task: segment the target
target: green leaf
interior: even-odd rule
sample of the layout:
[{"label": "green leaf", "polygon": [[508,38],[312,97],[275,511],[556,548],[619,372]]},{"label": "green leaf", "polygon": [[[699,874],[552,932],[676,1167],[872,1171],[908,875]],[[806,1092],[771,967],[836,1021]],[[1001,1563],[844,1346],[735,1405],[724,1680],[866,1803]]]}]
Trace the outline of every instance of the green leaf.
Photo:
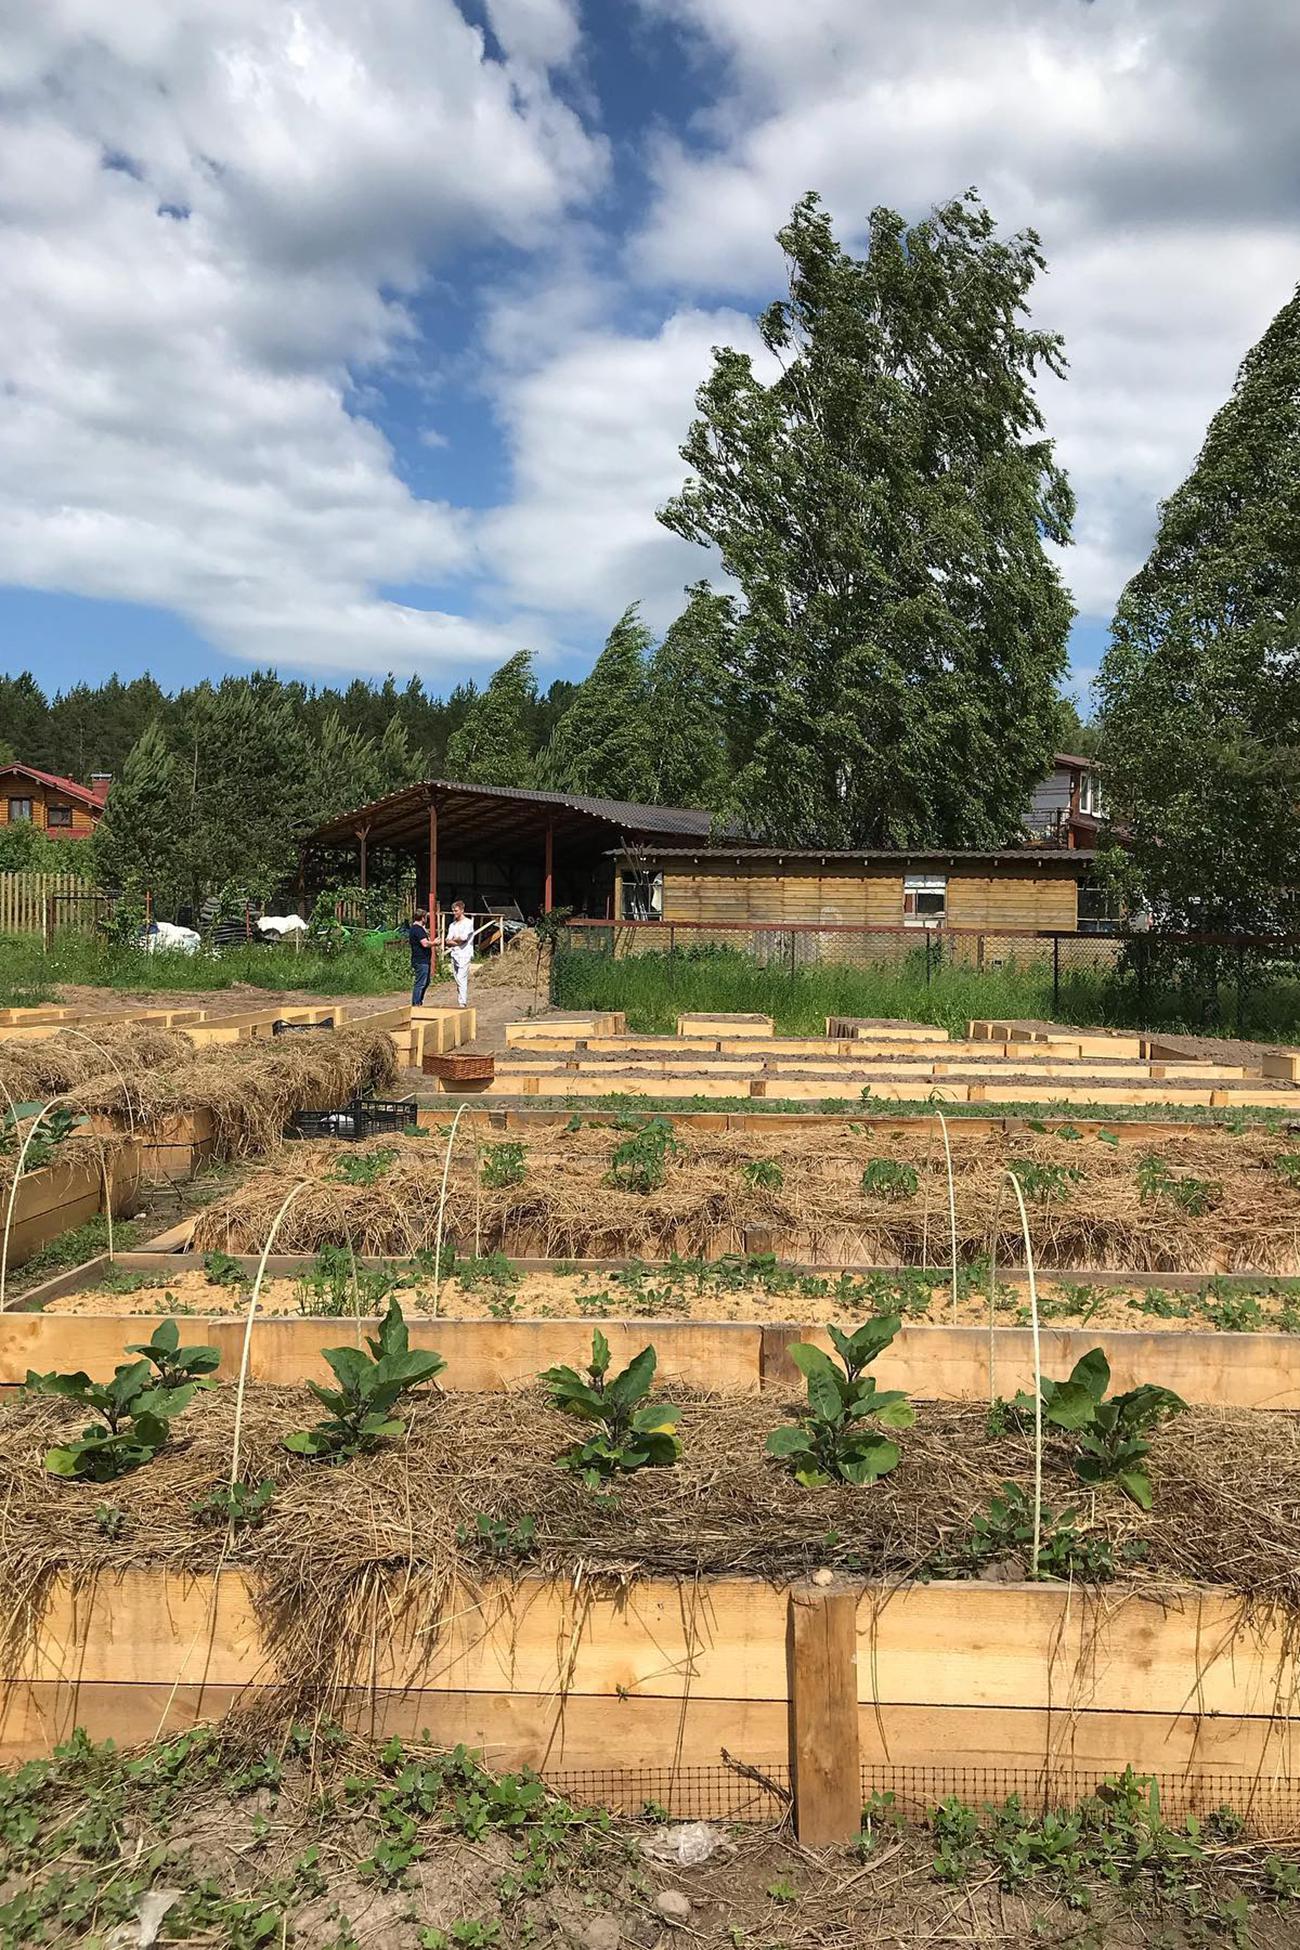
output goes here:
[{"label": "green leaf", "polygon": [[836,1368],[829,1363],[824,1371],[816,1371],[809,1376],[807,1383],[807,1394],[809,1405],[819,1420],[826,1422],[836,1422],[843,1416],[850,1385]]},{"label": "green leaf", "polygon": [[329,1452],[330,1444],[321,1432],[313,1429],[293,1432],[283,1438],[283,1447],[290,1452],[311,1457],[316,1457]]},{"label": "green leaf", "polygon": [[859,1485],[875,1480],[892,1470],[897,1464],[900,1453],[896,1444],[883,1437],[870,1434],[855,1438],[845,1449],[839,1460],[840,1472],[846,1481]]},{"label": "green leaf", "polygon": [[633,1428],[640,1433],[653,1433],[676,1429],[680,1411],[675,1407],[662,1403],[654,1403],[638,1409],[633,1417]]},{"label": "green leaf", "polygon": [[609,1344],[606,1338],[598,1328],[593,1333],[590,1369],[591,1374],[599,1378],[604,1376],[608,1371],[611,1357]]},{"label": "green leaf", "polygon": [[79,1473],[80,1459],[80,1452],[66,1447],[53,1447],[46,1451],[44,1462],[47,1473],[66,1478],[74,1477]]},{"label": "green leaf", "polygon": [[876,1420],[884,1427],[897,1430],[904,1430],[912,1427],[916,1419],[916,1410],[905,1396],[891,1392],[877,1397],[874,1412]]},{"label": "green leaf", "polygon": [[1081,1357],[1072,1370],[1068,1382],[1085,1388],[1095,1403],[1101,1401],[1109,1389],[1111,1376],[1110,1366],[1101,1347],[1095,1347]]},{"label": "green leaf", "polygon": [[786,1352],[794,1366],[808,1381],[815,1375],[825,1375],[838,1376],[839,1372],[830,1356],[823,1350],[810,1343],[792,1343]]},{"label": "green leaf", "polygon": [[802,1426],[790,1425],[780,1427],[770,1432],[766,1438],[765,1447],[767,1453],[776,1457],[787,1458],[806,1453],[811,1455],[811,1447],[808,1436]]},{"label": "green leaf", "polygon": [[[1086,1384],[1070,1381],[1054,1385],[1051,1397],[1044,1396],[1044,1419],[1054,1426],[1067,1430],[1082,1430],[1094,1420],[1098,1400]],[[1032,1397],[1029,1404],[1032,1411]]]},{"label": "green leaf", "polygon": [[1153,1493],[1149,1477],[1143,1471],[1132,1469],[1120,1471],[1116,1479],[1121,1489],[1144,1511],[1150,1511],[1153,1503]]},{"label": "green leaf", "polygon": [[622,1372],[606,1385],[607,1398],[624,1408],[646,1397],[652,1387],[657,1364],[656,1352],[652,1345],[639,1352]]}]

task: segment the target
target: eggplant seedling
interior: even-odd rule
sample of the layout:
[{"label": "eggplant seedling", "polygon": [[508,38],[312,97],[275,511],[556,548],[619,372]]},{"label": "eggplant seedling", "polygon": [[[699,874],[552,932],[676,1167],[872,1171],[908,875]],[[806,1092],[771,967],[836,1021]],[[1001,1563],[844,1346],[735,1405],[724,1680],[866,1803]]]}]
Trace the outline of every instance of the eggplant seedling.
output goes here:
[{"label": "eggplant seedling", "polygon": [[[1113,1480],[1144,1511],[1152,1508],[1152,1487],[1144,1464],[1151,1448],[1146,1435],[1166,1418],[1186,1410],[1187,1404],[1174,1392],[1157,1384],[1143,1384],[1107,1400],[1111,1370],[1100,1346],[1083,1355],[1064,1382],[1043,1378],[1041,1392],[1043,1419],[1051,1426],[1079,1437],[1075,1465],[1080,1480],[1092,1484]],[[1033,1395],[1017,1394],[1013,1406],[1020,1414],[1033,1414]]]},{"label": "eggplant seedling", "polygon": [[173,1319],[161,1321],[148,1344],[128,1345],[126,1352],[142,1356],[156,1371],[156,1385],[168,1389],[178,1388],[190,1383],[205,1389],[216,1385],[210,1378],[219,1365],[220,1357],[217,1350],[209,1346],[180,1347],[178,1326]]},{"label": "eggplant seedling", "polygon": [[809,1488],[839,1482],[866,1484],[893,1470],[899,1459],[898,1445],[879,1430],[904,1430],[915,1422],[915,1410],[901,1391],[879,1391],[874,1378],[863,1372],[893,1340],[902,1324],[898,1315],[874,1317],[849,1336],[833,1325],[826,1329],[843,1367],[822,1350],[808,1343],[796,1343],[789,1348],[789,1356],[806,1380],[808,1411],[798,1423],[771,1431],[765,1445],[768,1454],[789,1464],[797,1481]]},{"label": "eggplant seedling", "polygon": [[[171,1422],[187,1408],[198,1388],[212,1385],[205,1376],[220,1362],[217,1350],[207,1347],[180,1350],[189,1365],[183,1370],[176,1365],[177,1350],[157,1347],[161,1327],[149,1345],[148,1358],[118,1366],[108,1384],[93,1383],[84,1372],[38,1374],[29,1370],[26,1385],[30,1393],[52,1395],[75,1403],[100,1419],[85,1426],[78,1440],[49,1448],[45,1457],[45,1469],[53,1475],[103,1482],[119,1477],[150,1461],[169,1439]],[[163,1384],[157,1371],[170,1358],[171,1372],[185,1375],[177,1385]],[[163,1323],[176,1335],[174,1323]]]},{"label": "eggplant seedling", "polygon": [[369,1354],[353,1345],[321,1350],[339,1385],[331,1390],[311,1380],[307,1385],[330,1414],[311,1428],[297,1431],[284,1438],[284,1448],[295,1454],[338,1463],[374,1451],[385,1439],[402,1434],[405,1424],[390,1413],[401,1396],[441,1372],[446,1364],[437,1352],[409,1348],[409,1334],[399,1303],[393,1298],[376,1337],[366,1337]]},{"label": "eggplant seedling", "polygon": [[549,1369],[540,1375],[554,1406],[595,1426],[588,1439],[574,1443],[559,1459],[560,1466],[579,1475],[593,1489],[610,1477],[642,1468],[672,1466],[680,1455],[681,1443],[675,1432],[679,1410],[667,1404],[647,1402],[658,1362],[654,1346],[643,1348],[620,1373],[609,1379],[610,1346],[598,1328],[593,1334],[592,1358],[584,1377],[565,1365]]}]

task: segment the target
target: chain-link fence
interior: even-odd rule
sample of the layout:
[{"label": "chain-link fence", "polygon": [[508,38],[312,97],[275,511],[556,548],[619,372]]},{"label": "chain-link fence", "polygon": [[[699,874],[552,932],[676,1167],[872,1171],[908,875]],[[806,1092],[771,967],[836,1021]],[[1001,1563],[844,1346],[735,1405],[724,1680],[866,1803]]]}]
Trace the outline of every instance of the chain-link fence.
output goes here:
[{"label": "chain-link fence", "polygon": [[[697,990],[712,964],[719,991],[714,1007],[760,1006],[727,1001],[728,977],[761,972],[814,985],[817,975],[846,982],[855,971],[862,977],[860,1014],[896,1012],[898,997],[941,989],[964,997],[971,1015],[1043,1015],[1070,1022],[1167,1028],[1256,1038],[1293,1037],[1300,1028],[1300,938],[1109,932],[1011,931],[915,925],[882,928],[656,921],[601,922],[574,920],[566,931],[564,955],[613,962],[648,956],[664,958],[666,983],[677,972]],[[873,984],[895,999],[888,1010],[872,1007]]]}]

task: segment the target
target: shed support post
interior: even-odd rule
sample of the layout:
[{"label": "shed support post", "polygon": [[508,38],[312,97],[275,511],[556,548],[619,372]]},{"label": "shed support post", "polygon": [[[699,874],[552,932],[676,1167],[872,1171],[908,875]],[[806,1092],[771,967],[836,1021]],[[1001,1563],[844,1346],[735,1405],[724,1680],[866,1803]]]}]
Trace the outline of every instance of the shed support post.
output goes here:
[{"label": "shed support post", "polygon": [[368,825],[362,825],[356,829],[359,846],[359,884],[363,893],[367,890],[368,882],[368,853],[367,838],[369,829]]},{"label": "shed support post", "polygon": [[1060,934],[1053,934],[1052,968],[1053,996],[1052,1004],[1054,1017],[1059,1013],[1060,993]]},{"label": "shed support post", "polygon": [[817,1849],[854,1840],[860,1834],[862,1809],[857,1671],[857,1589],[838,1579],[825,1587],[806,1583],[791,1588],[788,1603],[787,1650],[790,1767],[796,1833],[801,1846]]},{"label": "shed support post", "polygon": [[548,821],[545,833],[543,912],[549,914],[553,907],[553,821]]},{"label": "shed support post", "polygon": [[437,914],[438,820],[436,803],[431,797],[428,810],[428,904],[430,937],[436,944],[438,919]]}]

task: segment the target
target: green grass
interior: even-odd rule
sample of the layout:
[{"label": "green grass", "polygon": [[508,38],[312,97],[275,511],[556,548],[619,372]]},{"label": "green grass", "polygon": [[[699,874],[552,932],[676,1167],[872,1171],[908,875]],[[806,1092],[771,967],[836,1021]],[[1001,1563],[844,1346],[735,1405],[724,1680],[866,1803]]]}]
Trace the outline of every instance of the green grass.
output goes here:
[{"label": "green grass", "polygon": [[150,954],[100,938],[70,934],[58,935],[47,954],[39,936],[0,935],[0,1007],[29,1006],[52,1000],[61,984],[81,984],[123,991],[184,993],[218,991],[243,984],[275,992],[292,990],[325,995],[380,995],[409,986],[409,951],[402,940],[382,944],[352,943],[336,956],[278,946],[238,946],[194,955]]},{"label": "green grass", "polygon": [[778,1034],[823,1035],[827,1016],[838,1015],[908,1019],[962,1035],[970,1018],[1040,1018],[1087,1026],[1181,1029],[1200,1034],[1241,1034],[1288,1042],[1300,1040],[1300,984],[1278,974],[1247,989],[1245,1019],[1238,1030],[1235,993],[1229,988],[1218,998],[1216,1022],[1206,1024],[1204,1002],[1176,986],[1154,987],[1140,999],[1133,985],[1103,967],[1069,970],[1063,965],[1055,998],[1050,960],[1013,962],[985,971],[944,963],[932,968],[928,981],[923,950],[896,961],[860,966],[847,963],[808,965],[795,969],[762,966],[749,955],[727,947],[701,947],[614,957],[587,949],[570,949],[555,956],[552,999],[561,1009],[625,1010],[629,1029],[638,1033],[671,1033],[680,1012],[762,1013],[772,1017]]}]

